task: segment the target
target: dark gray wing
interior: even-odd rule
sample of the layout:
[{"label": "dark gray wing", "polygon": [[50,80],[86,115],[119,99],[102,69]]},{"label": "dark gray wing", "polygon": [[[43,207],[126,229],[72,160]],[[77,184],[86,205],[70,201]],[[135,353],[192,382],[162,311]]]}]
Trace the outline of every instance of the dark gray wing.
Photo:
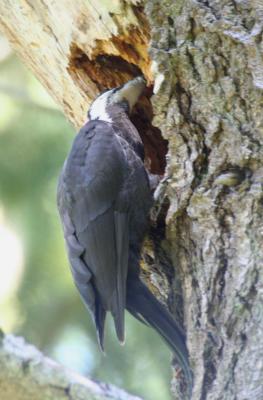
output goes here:
[{"label": "dark gray wing", "polygon": [[109,124],[97,121],[88,124],[82,129],[76,138],[61,175],[58,190],[58,205],[63,225],[72,271],[76,285],[85,303],[91,312],[96,325],[101,346],[103,347],[104,324],[106,311],[111,311],[114,318],[116,330],[119,340],[124,341],[124,314],[126,294],[126,283],[128,264],[129,222],[128,197],[124,187],[127,166],[124,153],[119,141]]}]

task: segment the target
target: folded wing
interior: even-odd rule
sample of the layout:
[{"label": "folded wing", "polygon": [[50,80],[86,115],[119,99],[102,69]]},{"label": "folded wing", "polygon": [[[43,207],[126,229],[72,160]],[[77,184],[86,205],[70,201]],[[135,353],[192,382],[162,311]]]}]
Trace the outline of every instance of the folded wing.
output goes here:
[{"label": "folded wing", "polygon": [[128,263],[129,229],[129,205],[124,186],[127,168],[124,152],[117,138],[109,124],[102,122],[90,122],[79,133],[74,143],[70,154],[62,172],[58,189],[58,204],[63,226],[72,271],[76,285],[95,322],[101,347],[103,348],[104,324],[107,310],[111,312],[114,319],[117,335],[120,341],[124,341],[124,316],[126,293],[126,283]]}]

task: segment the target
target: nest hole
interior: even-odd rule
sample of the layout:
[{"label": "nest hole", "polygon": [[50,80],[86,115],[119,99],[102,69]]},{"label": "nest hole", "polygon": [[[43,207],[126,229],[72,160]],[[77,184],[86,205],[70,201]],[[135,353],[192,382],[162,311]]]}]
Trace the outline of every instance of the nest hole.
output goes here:
[{"label": "nest hole", "polygon": [[145,161],[145,166],[152,174],[163,175],[165,171],[166,165],[166,156],[168,149],[168,141],[164,139],[161,132],[159,128],[153,126],[152,121],[154,116],[153,111],[152,104],[150,100],[153,93],[153,86],[146,88],[143,94],[134,108],[130,117],[131,120],[136,127],[140,135],[144,145]]},{"label": "nest hole", "polygon": [[[75,76],[75,81],[78,82],[78,76],[82,77],[80,84],[83,82],[83,78],[86,74],[93,82],[100,92],[102,91],[116,87],[139,75],[143,75],[142,70],[136,65],[126,60],[119,56],[99,54],[92,60],[79,48],[75,47],[71,49],[72,58],[69,67],[69,72]],[[166,156],[168,148],[168,142],[163,138],[160,130],[152,125],[153,115],[153,108],[150,100],[153,93],[153,86],[148,86],[145,90],[132,112],[131,117],[132,122],[136,127],[140,135],[144,145],[145,159],[145,167],[153,174],[164,175],[166,164]],[[129,49],[130,53],[133,50]]]}]

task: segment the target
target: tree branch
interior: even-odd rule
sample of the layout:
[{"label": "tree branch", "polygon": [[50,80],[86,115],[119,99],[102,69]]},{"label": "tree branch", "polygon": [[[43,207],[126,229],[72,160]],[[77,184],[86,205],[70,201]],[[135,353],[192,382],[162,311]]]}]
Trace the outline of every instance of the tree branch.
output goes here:
[{"label": "tree branch", "polygon": [[0,330],[0,398],[7,400],[39,400],[43,399],[62,400],[82,400],[86,399],[93,400],[101,400],[105,399],[110,400],[140,400],[140,398],[135,396],[130,395],[124,391],[111,385],[95,382],[90,379],[78,375],[46,357],[35,347],[25,342],[23,338],[10,335],[4,335]]}]

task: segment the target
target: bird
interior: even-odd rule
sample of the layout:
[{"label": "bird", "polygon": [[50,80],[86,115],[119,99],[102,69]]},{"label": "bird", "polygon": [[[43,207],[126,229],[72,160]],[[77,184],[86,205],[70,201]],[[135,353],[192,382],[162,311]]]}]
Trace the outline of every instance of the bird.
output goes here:
[{"label": "bird", "polygon": [[184,331],[168,311],[151,292],[140,277],[140,263],[141,247],[149,225],[149,212],[154,202],[148,176],[144,163],[144,147],[138,131],[130,119],[131,111],[147,85],[144,77],[139,76],[118,87],[103,92],[92,103],[88,112],[88,120],[76,136],[59,178],[57,196],[58,208],[63,228],[65,241],[73,279],[83,301],[90,313],[96,328],[100,348],[104,351],[104,331],[106,314],[110,312],[113,318],[117,337],[122,344],[125,340],[125,309],[140,321],[154,328],[162,337],[172,350],[184,374],[188,386],[192,388],[192,376]]}]

